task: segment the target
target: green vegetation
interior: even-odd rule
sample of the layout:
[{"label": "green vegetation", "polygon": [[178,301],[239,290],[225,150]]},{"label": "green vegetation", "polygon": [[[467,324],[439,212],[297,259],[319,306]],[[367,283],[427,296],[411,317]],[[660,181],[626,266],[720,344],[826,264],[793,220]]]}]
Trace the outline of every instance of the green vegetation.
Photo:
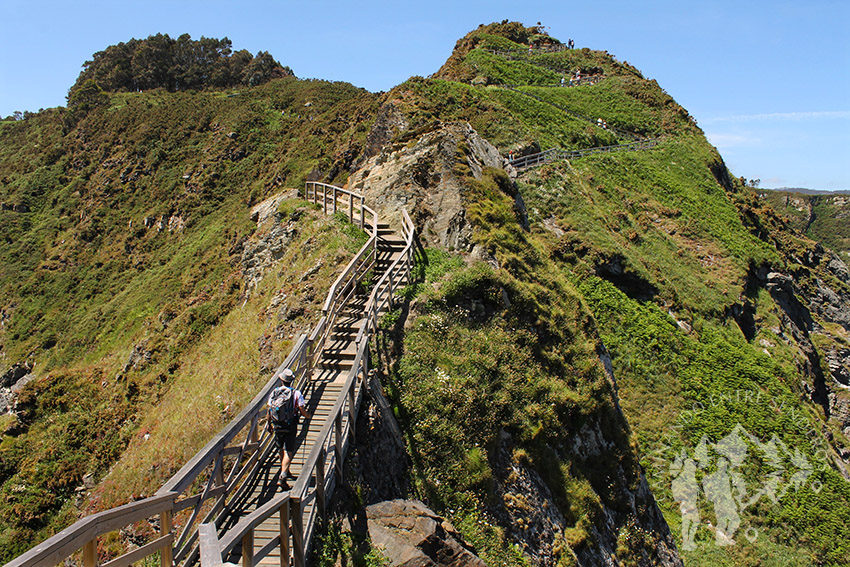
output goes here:
[{"label": "green vegetation", "polygon": [[[758,499],[742,511],[742,526],[734,546],[716,547],[705,520],[695,532],[695,548],[682,551],[687,565],[843,565],[850,551],[850,488],[831,463],[844,435],[810,399],[812,365],[829,374],[826,360],[806,357],[850,344],[847,329],[814,313],[806,348],[787,326],[787,316],[763,282],[769,270],[792,275],[798,299],[817,296],[823,284],[847,294],[850,290],[815,259],[819,248],[788,225],[846,252],[842,201],[807,199],[804,216],[789,198],[755,192],[733,177],[683,108],[633,67],[597,51],[528,52],[528,45],[558,44],[539,29],[508,21],[481,27],[463,38],[435,78],[414,77],[381,97],[346,84],[273,77],[286,71],[267,54],[230,53],[229,40],[154,37],[108,48],[89,62],[69,96],[69,109],[53,109],[0,124],[0,352],[6,365],[32,361],[36,377],[20,394],[17,416],[0,418],[0,559],[6,560],[75,519],[81,511],[94,511],[150,494],[249,400],[289,348],[291,335],[317,319],[324,291],[366,236],[339,216],[327,218],[301,199],[285,199],[275,211],[291,240],[257,286],[244,282],[251,243],[268,235],[250,219],[252,206],[309,178],[343,184],[374,144],[374,117],[391,105],[408,123],[389,143],[399,147],[449,121],[467,121],[503,154],[558,147],[574,149],[619,143],[624,137],[594,125],[596,120],[661,142],[651,150],[589,156],[524,172],[515,184],[504,170],[485,167],[477,178],[467,163],[471,148],[459,143],[453,175],[461,179],[466,218],[484,263],[442,250],[427,250],[416,281],[401,292],[411,305],[402,352],[385,385],[406,435],[416,494],[450,520],[490,565],[529,565],[520,547],[532,507],[517,486],[532,476],[565,520],[550,544],[557,565],[572,565],[604,537],[624,566],[657,559],[659,534],[645,529],[654,505],[638,493],[644,472],[681,549],[683,517],[672,488],[674,460],[743,428],[751,450],[769,442],[796,450],[779,476],[762,463],[741,473],[749,494],[768,478],[788,485],[795,462],[813,465],[796,489]],[[341,555],[355,565],[381,565],[379,554],[332,525],[319,560],[330,566]],[[547,86],[574,71],[605,76],[599,84],[565,88]],[[382,329],[398,329],[402,311],[385,314]],[[704,497],[696,506],[701,519],[717,520]],[[85,478],[98,484],[86,497],[76,495]],[[600,358],[609,353],[616,382],[611,382]],[[703,481],[720,467],[714,462],[695,473]],[[588,439],[604,440],[604,450],[587,450]]]},{"label": "green vegetation", "polygon": [[385,557],[379,549],[372,547],[368,540],[357,538],[350,532],[344,532],[337,524],[330,524],[320,538],[316,560],[319,567],[334,567],[341,560],[344,565],[351,565],[355,567],[386,567],[390,565],[390,561]]},{"label": "green vegetation", "polygon": [[[435,80],[411,79],[393,92],[413,127],[438,119],[466,120],[500,149],[594,146],[612,142],[607,133],[565,111],[605,119],[612,125],[646,136],[663,136],[661,143],[650,151],[597,155],[536,168],[522,176],[517,186],[528,212],[529,233],[518,228],[510,181],[496,170],[466,181],[471,193],[466,206],[474,241],[499,260],[498,271],[477,264],[424,286],[426,297],[406,335],[396,394],[414,458],[418,490],[431,502],[456,511],[455,523],[497,563],[513,561],[502,555],[508,535],[483,529],[492,522],[498,431],[508,431],[523,460],[539,470],[566,470],[562,477],[545,479],[556,501],[577,512],[573,529],[563,535],[568,548],[580,550],[592,521],[610,491],[593,485],[568,458],[546,459],[533,433],[560,428],[567,437],[575,423],[541,420],[539,428],[524,420],[536,410],[528,401],[557,396],[555,407],[571,408],[580,421],[598,416],[603,409],[587,402],[606,398],[591,385],[547,385],[545,377],[577,374],[570,366],[550,366],[554,360],[594,360],[592,348],[579,355],[547,350],[550,329],[558,328],[552,342],[562,346],[595,340],[594,324],[611,355],[622,407],[632,426],[651,485],[681,546],[681,513],[671,491],[671,467],[679,450],[693,451],[703,437],[716,444],[739,425],[763,443],[774,437],[816,467],[803,485],[786,493],[775,503],[765,496],[742,512],[742,524],[757,530],[753,543],[740,530],[735,547],[716,547],[705,523],[697,532],[697,549],[683,552],[688,564],[846,564],[848,485],[824,455],[831,454],[820,408],[806,401],[799,374],[809,363],[796,347],[777,335],[783,312],[753,274],[760,269],[792,273],[802,289],[818,290],[815,277],[840,291],[847,288],[821,267],[800,263],[814,248],[814,243],[795,234],[755,194],[731,176],[684,109],[634,69],[598,52],[529,53],[514,30],[504,34],[485,26],[463,38]],[[556,82],[556,69],[579,69],[606,75],[598,85],[566,88],[538,86]],[[627,563],[647,541],[637,525],[624,522],[618,547]],[[828,333],[814,338],[822,348],[846,344],[846,330],[822,322]],[[754,314],[751,327],[729,315],[733,305],[750,305]],[[595,323],[581,324],[580,307],[557,316],[562,301],[586,306]],[[771,473],[763,464],[744,479],[751,491]],[[522,312],[541,317],[532,336],[524,338]],[[700,497],[701,518],[715,521],[710,502]],[[489,85],[526,84],[520,90],[540,99]],[[483,49],[514,50],[514,61]],[[739,400],[742,391],[764,402]],[[477,407],[485,397],[487,410]]]},{"label": "green vegetation", "polygon": [[[242,256],[247,240],[263,236],[250,217],[250,206],[287,187],[300,187],[310,172],[341,182],[347,161],[362,152],[377,98],[350,85],[285,78],[247,89],[236,95],[214,91],[169,93],[161,91],[108,94],[93,88],[84,108],[81,89],[71,110],[53,109],[4,125],[0,132],[0,237],[2,316],[0,347],[6,364],[33,361],[37,378],[26,387],[18,400],[18,418],[3,425],[0,447],[0,547],[4,561],[75,520],[80,507],[92,512],[154,491],[255,393],[269,369],[285,356],[289,335],[316,319],[324,290],[366,237],[341,219],[321,218],[304,201],[288,200],[278,213],[289,224],[294,248],[286,253],[288,270],[268,274],[259,288],[248,290],[242,276]],[[85,500],[76,495],[84,477],[98,483],[109,470],[111,475]],[[265,312],[273,295],[285,291],[288,311]],[[298,279],[318,265],[307,291]],[[186,430],[185,419],[204,426]]]},{"label": "green vegetation", "polygon": [[157,34],[141,40],[132,39],[126,43],[119,43],[94,54],[93,59],[84,63],[82,72],[70,92],[69,107],[74,106],[76,96],[88,83],[110,92],[133,92],[161,88],[174,92],[196,89],[260,85],[276,78],[293,75],[291,69],[282,66],[267,52],[259,52],[255,58],[246,50],[232,51],[232,42],[227,38],[220,39],[203,37],[199,40],[192,40],[189,34],[184,34],[175,40],[165,34]]},{"label": "green vegetation", "polygon": [[[488,170],[480,181],[469,178],[468,213],[476,228],[475,239],[504,266],[498,271],[483,263],[448,271],[446,253],[428,252],[436,267],[426,271],[426,287],[416,301],[419,307],[405,335],[405,349],[395,381],[386,388],[398,405],[413,460],[416,490],[442,513],[450,512],[452,520],[492,566],[526,564],[511,545],[504,526],[500,527],[490,515],[497,472],[492,469],[505,432],[518,459],[543,477],[570,526],[558,555],[566,563],[575,549],[592,546],[593,525],[603,521],[602,505],[622,511],[622,502],[603,483],[625,472],[627,484],[638,483],[639,474],[623,421],[614,408],[611,387],[595,354],[598,346],[588,314],[576,290],[542,253],[539,244],[521,229],[514,210],[509,181],[502,170]],[[568,446],[583,424],[604,428],[616,447],[610,453],[566,462],[557,448]]]},{"label": "green vegetation", "polygon": [[850,197],[847,193],[825,194],[810,194],[785,191],[757,190],[759,198],[765,200],[777,211],[786,217],[789,224],[803,234],[842,254],[846,262],[850,251],[850,224],[847,220],[850,213]]}]

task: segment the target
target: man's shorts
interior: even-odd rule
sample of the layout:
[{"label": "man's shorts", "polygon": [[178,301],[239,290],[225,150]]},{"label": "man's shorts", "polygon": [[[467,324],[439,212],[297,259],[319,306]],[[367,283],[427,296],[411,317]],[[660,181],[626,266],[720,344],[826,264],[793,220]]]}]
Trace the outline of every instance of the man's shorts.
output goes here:
[{"label": "man's shorts", "polygon": [[274,433],[274,437],[276,445],[279,451],[283,448],[285,448],[286,452],[290,454],[294,453],[296,448],[297,432],[297,427],[294,427],[288,431],[281,431],[276,429]]}]

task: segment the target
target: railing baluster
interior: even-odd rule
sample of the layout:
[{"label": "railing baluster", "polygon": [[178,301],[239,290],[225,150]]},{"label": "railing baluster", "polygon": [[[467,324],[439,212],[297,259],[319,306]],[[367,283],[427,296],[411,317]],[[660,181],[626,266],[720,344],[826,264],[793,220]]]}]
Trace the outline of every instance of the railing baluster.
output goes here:
[{"label": "railing baluster", "polygon": [[304,542],[303,519],[303,515],[300,498],[296,497],[290,500],[291,504],[290,512],[293,553],[293,560],[295,567],[305,567]]},{"label": "railing baluster", "polygon": [[[164,510],[160,515],[160,536],[166,536],[172,531],[172,510]],[[171,542],[162,550],[160,558],[161,567],[172,567],[173,559],[173,548]]]},{"label": "railing baluster", "polygon": [[97,564],[97,558],[96,539],[94,539],[85,544],[83,548],[83,563],[84,567],[95,567]]},{"label": "railing baluster", "polygon": [[352,384],[348,391],[348,425],[350,441],[351,443],[355,443],[355,436],[354,425],[356,417],[355,410],[355,395],[356,379]]},{"label": "railing baluster", "polygon": [[337,477],[341,482],[343,474],[342,451],[342,414],[337,414],[334,419],[334,466]]},{"label": "railing baluster", "polygon": [[254,530],[250,529],[242,538],[242,567],[253,567],[254,557]]},{"label": "railing baluster", "polygon": [[316,501],[319,517],[324,523],[326,519],[325,480],[325,459],[326,453],[324,449],[321,449],[318,454],[319,456],[316,463]]},{"label": "railing baluster", "polygon": [[285,502],[280,508],[280,512],[279,530],[281,546],[280,549],[280,567],[290,567],[290,508],[288,502]]}]

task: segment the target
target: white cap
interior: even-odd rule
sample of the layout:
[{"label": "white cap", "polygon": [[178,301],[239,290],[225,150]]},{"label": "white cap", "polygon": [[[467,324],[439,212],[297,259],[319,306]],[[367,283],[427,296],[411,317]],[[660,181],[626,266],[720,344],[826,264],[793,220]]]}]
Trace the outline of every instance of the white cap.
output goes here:
[{"label": "white cap", "polygon": [[288,368],[286,368],[283,372],[282,374],[284,383],[291,383],[294,379],[294,374],[292,370]]}]

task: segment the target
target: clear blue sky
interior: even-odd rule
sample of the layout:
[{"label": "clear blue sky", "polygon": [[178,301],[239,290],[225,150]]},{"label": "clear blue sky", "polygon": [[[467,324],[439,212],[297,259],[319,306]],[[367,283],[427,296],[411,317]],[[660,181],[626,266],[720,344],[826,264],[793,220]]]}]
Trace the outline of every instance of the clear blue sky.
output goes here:
[{"label": "clear blue sky", "polygon": [[338,1],[102,0],[0,0],[3,20],[0,41],[0,115],[62,105],[85,60],[112,44],[157,33],[231,38],[234,49],[265,50],[300,76],[346,81],[373,91],[385,91],[413,75],[427,75],[437,70],[451,52],[456,40],[482,23],[511,19],[530,25],[542,22],[552,35],[564,41],[573,37],[577,46],[605,50],[639,68],[646,77],[655,79],[695,117],[735,175],[761,179],[764,187],[804,187],[829,190],[850,189],[850,0],[777,1],[709,0],[694,2],[665,0],[613,1],[424,0],[415,2]]}]

